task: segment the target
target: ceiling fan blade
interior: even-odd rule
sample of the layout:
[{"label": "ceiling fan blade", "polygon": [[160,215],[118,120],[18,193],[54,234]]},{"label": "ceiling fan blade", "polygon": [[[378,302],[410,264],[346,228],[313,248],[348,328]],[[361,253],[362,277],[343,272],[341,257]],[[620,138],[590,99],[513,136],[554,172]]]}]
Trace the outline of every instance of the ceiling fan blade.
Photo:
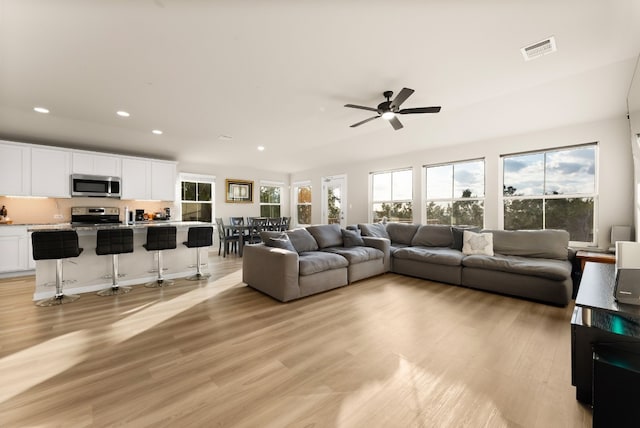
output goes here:
[{"label": "ceiling fan blade", "polygon": [[377,112],[378,110],[375,108],[368,107],[351,104],[345,104],[344,107],[360,109]]},{"label": "ceiling fan blade", "polygon": [[377,115],[364,120],[349,126],[353,128],[361,125],[377,118],[382,117],[378,115]]},{"label": "ceiling fan blade", "polygon": [[403,88],[394,99],[391,103],[390,105],[390,109],[394,109],[395,107],[399,107],[407,98],[413,94],[414,90],[412,89],[407,88]]},{"label": "ceiling fan blade", "polygon": [[392,125],[395,130],[399,130],[399,129],[403,128],[403,127],[402,123],[398,120],[398,118],[394,116],[393,118],[389,119],[389,123]]},{"label": "ceiling fan blade", "polygon": [[397,112],[399,114],[407,114],[428,113],[436,113],[440,112],[441,108],[440,106],[433,106],[435,107],[431,107],[413,108],[403,109]]}]

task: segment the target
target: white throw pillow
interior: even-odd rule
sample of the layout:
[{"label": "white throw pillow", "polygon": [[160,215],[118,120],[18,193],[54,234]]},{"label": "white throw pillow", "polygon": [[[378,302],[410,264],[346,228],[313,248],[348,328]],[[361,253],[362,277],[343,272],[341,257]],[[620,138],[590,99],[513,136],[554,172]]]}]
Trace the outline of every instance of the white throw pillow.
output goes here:
[{"label": "white throw pillow", "polygon": [[476,233],[468,230],[464,230],[462,253],[466,255],[483,255],[492,256],[494,255],[493,248],[493,237],[492,233]]}]

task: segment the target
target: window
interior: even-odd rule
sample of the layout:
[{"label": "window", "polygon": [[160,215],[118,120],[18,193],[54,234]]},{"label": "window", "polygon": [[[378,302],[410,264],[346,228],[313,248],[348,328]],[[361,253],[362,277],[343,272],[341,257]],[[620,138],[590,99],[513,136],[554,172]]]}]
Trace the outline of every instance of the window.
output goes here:
[{"label": "window", "polygon": [[181,215],[183,221],[195,221],[212,222],[213,214],[213,191],[215,183],[215,178],[207,176],[199,176],[187,174],[180,174]]},{"label": "window", "polygon": [[266,217],[270,218],[281,217],[281,194],[282,186],[279,184],[263,184],[260,188],[260,217]]},{"label": "window", "polygon": [[432,166],[425,166],[426,174],[426,224],[471,225],[484,227],[484,206],[485,184],[484,160],[472,160]]},{"label": "window", "polygon": [[503,156],[503,222],[505,230],[522,229],[563,229],[569,231],[571,242],[594,244],[596,188],[596,144],[578,146],[547,151]]},{"label": "window", "polygon": [[406,169],[371,173],[372,193],[372,222],[380,222],[385,216],[389,222],[395,222],[412,223],[413,219],[412,211],[413,189],[412,190],[413,178],[412,169]]},{"label": "window", "polygon": [[298,183],[294,184],[294,198],[296,207],[295,212],[295,217],[294,221],[296,225],[311,225],[312,209],[312,189],[310,183],[305,182],[303,183]]}]

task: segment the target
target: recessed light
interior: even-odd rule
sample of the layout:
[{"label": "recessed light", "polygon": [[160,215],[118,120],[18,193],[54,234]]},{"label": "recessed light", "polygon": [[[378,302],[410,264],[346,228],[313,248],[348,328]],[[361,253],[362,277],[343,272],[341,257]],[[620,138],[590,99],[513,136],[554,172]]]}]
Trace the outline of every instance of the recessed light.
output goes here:
[{"label": "recessed light", "polygon": [[41,113],[45,114],[49,113],[49,110],[47,108],[41,107],[34,107],[34,109],[33,110],[39,113]]},{"label": "recessed light", "polygon": [[260,151],[264,151],[265,149],[265,147],[263,146],[259,146],[256,148]]},{"label": "recessed light", "polygon": [[124,117],[128,117],[131,115],[128,112],[124,111],[118,111],[115,113],[119,116]]},{"label": "recessed light", "polygon": [[152,133],[156,135],[162,135],[163,133],[163,131],[155,129],[151,131],[153,132]]}]

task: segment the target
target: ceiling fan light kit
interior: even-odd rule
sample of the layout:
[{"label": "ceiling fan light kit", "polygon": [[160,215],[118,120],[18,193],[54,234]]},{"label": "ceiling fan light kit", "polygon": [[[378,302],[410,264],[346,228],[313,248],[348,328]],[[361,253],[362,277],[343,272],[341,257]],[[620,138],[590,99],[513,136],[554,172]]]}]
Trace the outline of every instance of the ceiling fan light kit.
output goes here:
[{"label": "ceiling fan light kit", "polygon": [[392,91],[384,91],[383,96],[387,99],[375,108],[350,104],[346,104],[345,107],[365,110],[377,112],[377,115],[349,126],[353,128],[380,117],[389,121],[389,122],[396,131],[404,127],[398,119],[397,115],[404,114],[437,113],[441,110],[441,106],[426,107],[399,109],[400,105],[410,96],[414,93],[414,89],[403,88],[391,102],[390,98],[394,95]]}]

